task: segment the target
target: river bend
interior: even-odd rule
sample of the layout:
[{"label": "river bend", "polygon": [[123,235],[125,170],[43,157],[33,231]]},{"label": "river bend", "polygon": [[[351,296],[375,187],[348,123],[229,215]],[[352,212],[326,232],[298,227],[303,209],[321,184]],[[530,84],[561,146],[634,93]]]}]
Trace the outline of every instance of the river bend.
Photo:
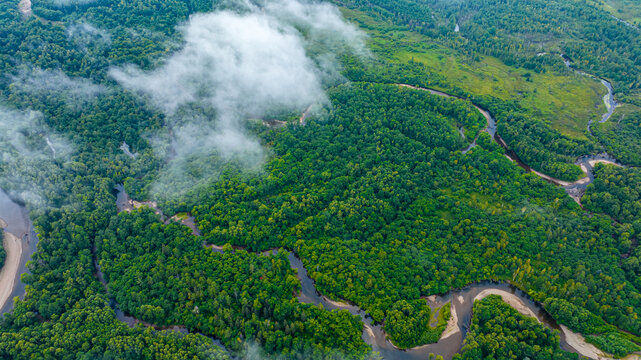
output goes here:
[{"label": "river bend", "polygon": [[[541,305],[520,289],[508,283],[487,281],[475,283],[460,289],[453,290],[443,295],[434,295],[424,298],[433,310],[449,304],[451,311],[451,317],[446,328],[438,342],[406,350],[398,349],[388,340],[381,324],[375,324],[365,311],[355,305],[329,299],[318,292],[303,263],[294,253],[290,252],[288,258],[291,268],[296,270],[297,276],[301,284],[301,290],[296,298],[302,303],[319,305],[328,310],[345,310],[360,317],[364,324],[362,339],[386,360],[423,360],[433,353],[450,359],[460,351],[472,318],[473,302],[495,293],[522,314],[533,317],[549,328],[559,330],[561,339],[561,348],[567,351],[574,352],[593,359],[610,359],[588,342],[580,335],[563,326],[559,326]],[[126,193],[122,185],[117,185],[117,203],[118,211],[130,211],[134,208],[145,206],[151,207],[158,214],[163,222],[178,221],[192,230],[192,234],[199,236],[200,232],[195,223],[193,217],[189,217],[180,219],[176,217],[169,218],[162,213],[153,202],[142,203],[131,200]],[[140,325],[188,333],[188,329],[183,326],[161,328],[130,316],[122,312],[112,299],[112,305],[119,320],[131,326]],[[107,290],[107,284],[94,257],[97,277]],[[270,249],[262,252],[261,256],[269,256],[276,253],[278,249]],[[222,246],[203,244],[217,252],[223,252]],[[224,348],[220,342],[212,338],[215,344]],[[233,247],[237,250],[243,247]]]}]

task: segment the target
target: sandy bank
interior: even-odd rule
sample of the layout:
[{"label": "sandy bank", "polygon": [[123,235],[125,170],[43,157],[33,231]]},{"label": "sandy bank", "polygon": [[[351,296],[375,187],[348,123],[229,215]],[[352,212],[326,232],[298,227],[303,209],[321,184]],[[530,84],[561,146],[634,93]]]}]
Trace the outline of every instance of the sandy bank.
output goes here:
[{"label": "sandy bank", "polygon": [[461,331],[460,330],[458,323],[458,318],[455,306],[454,307],[451,303],[450,306],[450,318],[445,329],[441,335],[439,341],[447,338]]},{"label": "sandy bank", "polygon": [[306,123],[306,119],[309,115],[313,105],[310,105],[303,113],[300,117],[299,120],[299,125],[304,126]]},{"label": "sandy bank", "polygon": [[[4,232],[3,241],[3,246],[6,252],[5,264],[0,271],[0,308],[4,307],[5,303],[11,300],[9,298],[13,290],[16,277],[19,267],[22,251],[22,242],[20,238],[8,232]],[[4,220],[1,221],[6,225]]]},{"label": "sandy bank", "polygon": [[596,164],[602,163],[603,164],[612,165],[616,166],[621,167],[621,165],[611,161],[607,160],[603,160],[599,159],[601,160],[590,160],[589,163],[593,168]]},{"label": "sandy bank", "polygon": [[578,352],[582,355],[588,357],[592,359],[603,360],[609,360],[613,358],[606,355],[600,350],[593,345],[586,342],[584,337],[582,335],[575,333],[565,326],[564,325],[560,325],[563,333],[568,344],[574,348]]},{"label": "sandy bank", "polygon": [[[605,354],[593,345],[586,342],[585,338],[581,335],[572,331],[564,325],[560,325],[562,331],[565,337],[566,342],[581,355],[591,359],[602,360],[608,360],[612,359],[609,355]],[[521,314],[535,318],[537,321],[542,322],[532,310],[526,306],[518,296],[503,290],[493,289],[487,289],[478,294],[474,299],[474,301],[480,300],[490,295],[498,295],[502,297],[503,301],[515,309]],[[630,360],[634,359],[633,356]]]},{"label": "sandy bank", "polygon": [[541,322],[533,311],[525,305],[521,299],[516,295],[506,291],[497,289],[487,289],[480,292],[474,299],[474,301],[481,300],[486,297],[490,295],[498,295],[502,297],[503,301],[515,309],[520,313],[527,316],[534,317],[537,321]]},{"label": "sandy bank", "polygon": [[581,164],[580,166],[582,171],[585,173],[589,173],[587,172],[589,171],[585,164]]},{"label": "sandy bank", "polygon": [[350,306],[350,305],[344,302],[336,301],[332,300],[325,296],[322,296],[323,300],[337,307],[341,308],[345,308]]},{"label": "sandy bank", "polygon": [[366,324],[364,324],[364,328],[367,333],[371,339],[375,339],[375,335],[374,332],[370,326]]}]

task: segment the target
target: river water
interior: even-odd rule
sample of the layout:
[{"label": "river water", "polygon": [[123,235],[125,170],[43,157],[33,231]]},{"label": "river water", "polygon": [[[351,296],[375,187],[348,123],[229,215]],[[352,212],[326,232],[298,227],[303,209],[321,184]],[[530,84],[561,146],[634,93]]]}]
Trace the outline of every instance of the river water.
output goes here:
[{"label": "river water", "polygon": [[[550,329],[561,330],[552,317],[545,311],[541,305],[530,298],[526,293],[512,285],[504,282],[494,282],[488,281],[472,284],[461,289],[451,291],[444,295],[430,297],[426,300],[432,309],[451,303],[457,319],[456,324],[457,331],[446,337],[442,338],[436,343],[405,350],[398,349],[388,340],[381,325],[374,324],[371,318],[361,309],[357,306],[330,300],[316,290],[314,282],[309,276],[301,260],[290,252],[289,259],[292,268],[297,270],[297,274],[302,286],[298,298],[299,302],[321,305],[326,309],[331,310],[343,309],[348,311],[353,315],[359,315],[364,324],[362,339],[387,360],[425,360],[431,354],[442,355],[446,360],[450,359],[460,351],[471,322],[474,299],[485,290],[499,290],[513,295],[528,309],[535,315],[537,319]],[[577,352],[565,339],[565,334],[561,331],[561,348],[566,351]]]},{"label": "river water", "polygon": [[[296,270],[297,276],[301,284],[301,290],[296,298],[302,303],[319,305],[328,310],[348,310],[351,314],[360,316],[364,324],[362,339],[387,360],[412,360],[425,359],[432,353],[441,355],[446,359],[450,359],[461,350],[466,334],[471,322],[474,299],[485,291],[500,291],[514,298],[541,322],[551,329],[561,329],[540,304],[531,299],[525,292],[508,283],[486,281],[473,284],[461,289],[451,291],[445,295],[433,296],[426,299],[432,310],[451,303],[453,316],[451,321],[454,331],[450,332],[436,343],[406,350],[401,350],[395,347],[387,338],[382,326],[374,323],[367,313],[355,305],[331,300],[318,292],[303,263],[294,253],[290,252],[288,258],[291,268]],[[190,332],[186,327],[180,326],[161,328],[127,315],[120,310],[116,303],[112,301],[112,305],[119,320],[132,327],[138,324],[185,333]],[[121,186],[117,186],[117,205],[119,211],[125,211],[130,208],[125,205],[133,203]],[[561,348],[567,351],[579,352],[566,341],[565,333],[561,332]],[[97,277],[108,291],[107,284],[96,260],[94,259]],[[200,233],[192,218],[189,223],[182,222],[184,226],[189,226],[194,234]],[[261,256],[269,256],[276,253],[279,249],[271,249],[262,252]],[[222,252],[222,248],[218,246],[206,245],[215,251]],[[223,346],[219,341],[212,339],[218,345]],[[238,246],[234,249],[243,249]]]},{"label": "river water", "polygon": [[[565,65],[568,69],[573,69],[577,73],[583,76],[586,76],[598,80],[606,87],[607,91],[603,98],[604,103],[606,108],[606,113],[602,114],[602,119],[598,123],[603,123],[609,120],[613,114],[618,104],[614,98],[613,88],[610,82],[594,75],[572,68],[572,60],[568,56],[564,54],[560,54],[561,59],[562,58]],[[592,134],[592,127],[593,119],[589,119],[587,127],[589,133]]]},{"label": "river water", "polygon": [[[23,273],[29,273],[27,267],[27,263],[31,258],[32,254],[36,251],[37,247],[38,238],[35,232],[27,210],[24,205],[18,203],[9,197],[9,195],[0,189],[0,218],[6,222],[8,226],[3,230],[12,234],[21,240],[22,250],[19,261],[18,270],[14,278],[13,286],[9,298],[4,304],[0,304],[0,313],[5,314],[13,309],[13,298],[16,297],[24,298],[26,284],[19,279]],[[1,287],[5,284],[0,284]]]},{"label": "river water", "polygon": [[[585,155],[580,157],[576,160],[575,165],[580,166],[585,173],[586,171],[586,177],[580,179],[574,182],[569,182],[557,179],[537,171],[525,164],[500,136],[497,132],[497,126],[496,121],[488,111],[475,104],[471,104],[485,117],[487,123],[486,127],[483,131],[487,132],[494,140],[498,144],[504,148],[506,156],[527,172],[531,172],[537,175],[543,179],[555,185],[563,187],[568,195],[580,204],[580,200],[588,185],[594,181],[593,166],[589,163],[595,161],[609,163],[620,166],[622,166],[614,157],[606,153],[602,153],[594,155]],[[608,106],[608,113],[604,114],[601,122],[607,121],[614,111],[617,104],[613,99],[611,84],[605,80],[601,80],[604,85],[609,89],[609,93],[604,96],[604,100]],[[423,88],[405,84],[395,84],[403,87],[407,87],[416,90],[426,91],[434,95],[446,97],[452,97],[467,100],[460,97],[437,90],[428,88]],[[461,153],[465,154],[475,147],[479,135],[477,135],[470,145],[463,149]],[[571,62],[564,57],[566,65]],[[588,129],[590,129],[591,119],[588,124]]]}]

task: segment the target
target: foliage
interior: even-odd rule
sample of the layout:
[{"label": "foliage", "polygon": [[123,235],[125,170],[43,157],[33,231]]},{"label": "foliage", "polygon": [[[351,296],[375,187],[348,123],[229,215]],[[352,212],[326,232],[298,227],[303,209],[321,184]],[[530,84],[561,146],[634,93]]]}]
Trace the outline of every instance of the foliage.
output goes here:
[{"label": "foliage", "polygon": [[628,114],[622,114],[620,120],[612,119],[605,123],[599,123],[593,124],[593,132],[600,142],[604,144],[608,152],[625,164],[632,166],[641,166],[641,112],[633,112]]},{"label": "foliage", "polygon": [[[464,2],[354,1],[347,3],[380,20],[398,48],[379,46],[389,56],[366,60],[342,55],[343,74],[354,83],[329,89],[332,106],[326,119],[310,119],[306,125],[270,130],[257,123],[249,129],[271,150],[264,172],[248,174],[229,163],[218,182],[205,185],[175,202],[162,204],[167,213],[188,212],[195,216],[204,238],[197,238],[179,224],[163,224],[148,210],[116,215],[112,186],[123,182],[141,198],[165,161],[150,149],[149,130],[168,135],[163,115],[109,78],[109,68],[131,63],[150,70],[183,43],[175,27],[195,12],[212,10],[212,1],[104,0],[62,7],[49,0],[33,0],[35,17],[21,18],[15,1],[0,2],[0,101],[13,109],[41,111],[43,124],[75,143],[70,157],[37,169],[46,181],[39,184],[50,208],[31,210],[40,241],[24,281],[28,284],[24,299],[0,323],[0,358],[228,358],[206,338],[154,330],[151,326],[130,328],[117,319],[111,301],[130,314],[158,326],[182,325],[220,340],[237,355],[251,342],[260,345],[260,352],[292,358],[364,358],[371,352],[361,339],[362,323],[345,311],[332,312],[296,301],[299,285],[284,251],[268,257],[245,251],[219,253],[203,248],[203,243],[246,246],[250,252],[279,246],[298,253],[322,294],[354,302],[385,326],[392,341],[404,347],[435,341],[449,313],[442,308],[436,330],[423,326],[432,316],[420,298],[484,279],[512,280],[539,301],[554,297],[573,305],[571,314],[588,311],[606,323],[640,335],[641,287],[638,249],[631,249],[639,227],[635,207],[637,183],[617,173],[599,183],[607,171],[597,167],[597,180],[586,196],[585,208],[620,219],[620,225],[604,215],[584,213],[564,192],[517,168],[483,130],[486,121],[467,99],[496,115],[500,134],[528,165],[568,181],[582,175],[573,163],[576,156],[598,151],[598,145],[580,133],[566,134],[551,120],[560,103],[533,92],[542,83],[561,89],[564,80],[581,85],[557,58],[560,51],[569,54],[580,69],[613,79],[618,93],[635,102],[639,85],[639,37],[589,6],[568,0],[508,2],[495,0],[476,0]],[[507,352],[563,358],[556,335],[490,299],[480,303],[473,332],[464,354]],[[57,91],[34,93],[14,84],[16,78],[40,70],[90,82],[102,90],[80,105]],[[456,52],[458,78],[425,64],[401,38],[415,36],[408,29],[424,34],[417,42],[436,42],[441,53]],[[490,87],[464,86],[467,74],[474,74],[475,84],[495,82],[488,73],[513,86],[527,86],[534,101],[512,100],[513,94]],[[635,118],[622,121],[621,138],[607,136],[610,146],[633,146]],[[104,42],[71,36],[72,27],[87,23],[108,34]],[[399,83],[438,87],[464,99],[445,98],[391,84]],[[118,149],[124,140],[140,155],[134,160]],[[624,342],[610,335],[593,341],[605,347]],[[98,281],[94,259],[102,266],[108,287]],[[478,135],[477,146],[465,155],[460,152]],[[496,334],[508,345],[498,349],[490,334]],[[496,66],[500,71],[475,71],[475,66]],[[455,20],[466,37],[451,34]],[[537,57],[542,45],[549,55]],[[2,175],[15,170],[2,165]]]},{"label": "foliage", "polygon": [[[564,193],[531,174],[525,174],[504,157],[502,151],[484,135],[476,148],[464,155],[460,153],[461,138],[456,135],[456,121],[429,104],[435,101],[449,101],[421,91],[404,89],[391,85],[354,84],[334,89],[330,94],[335,107],[331,117],[323,122],[310,121],[305,127],[293,127],[275,134],[273,150],[275,154],[262,177],[246,179],[230,173],[205,191],[192,211],[206,240],[215,244],[231,243],[257,250],[283,245],[299,254],[320,292],[334,298],[349,300],[363,308],[378,322],[385,321],[390,309],[400,300],[411,301],[483,279],[509,279],[526,288],[540,301],[550,296],[563,298],[588,309],[607,321],[637,333],[639,325],[629,311],[638,308],[637,292],[617,264],[621,254],[617,247],[624,232],[605,217],[584,214]],[[465,106],[461,101],[450,100],[452,105]],[[627,297],[619,307],[619,296]],[[421,334],[404,334],[415,339]]]},{"label": "foliage", "polygon": [[610,332],[597,336],[591,335],[586,338],[587,341],[594,344],[603,350],[618,357],[622,357],[630,353],[641,350],[641,346],[638,345],[622,336],[617,332]]},{"label": "foliage", "polygon": [[567,326],[574,331],[586,334],[592,334],[606,332],[612,330],[612,326],[607,326],[603,320],[585,309],[579,307],[565,300],[556,298],[547,298],[544,303],[545,308],[558,322]]},{"label": "foliage", "polygon": [[363,323],[346,311],[329,312],[315,306],[300,304],[294,296],[300,290],[300,284],[289,264],[285,251],[272,256],[262,256],[242,251],[220,253],[203,248],[201,240],[192,235],[187,228],[178,224],[163,225],[149,208],[132,213],[122,213],[113,219],[98,245],[100,263],[114,298],[123,310],[137,318],[158,325],[184,325],[191,329],[218,338],[232,350],[241,351],[243,346],[242,340],[257,344],[268,353],[275,353],[288,358],[326,358],[334,353],[340,353],[342,358],[360,358],[368,351],[361,337]]},{"label": "foliage", "polygon": [[624,251],[621,267],[625,270],[629,280],[637,286],[641,286],[641,249],[638,245],[639,234],[641,234],[641,170],[634,168],[628,169],[612,166],[597,165],[595,172],[595,180],[588,188],[584,199],[585,207],[591,210],[605,213],[617,220],[626,224],[625,236],[619,245]]},{"label": "foliage", "polygon": [[[437,326],[432,326],[432,311],[425,301],[420,299],[409,302],[405,300],[401,300],[395,303],[389,311],[385,321],[385,331],[392,339],[396,339],[395,345],[401,348],[409,348],[424,344],[437,342],[446,325],[447,320],[449,316],[442,321],[443,315],[439,313]],[[445,312],[445,308],[449,309],[449,305],[442,307]]]},{"label": "foliage", "polygon": [[474,303],[472,322],[466,338],[460,355],[456,355],[455,359],[543,359],[578,359],[578,355],[562,351],[559,347],[559,331],[549,329],[544,325],[539,323],[533,318],[522,315],[516,310],[502,301],[501,297],[497,295],[491,295]]}]

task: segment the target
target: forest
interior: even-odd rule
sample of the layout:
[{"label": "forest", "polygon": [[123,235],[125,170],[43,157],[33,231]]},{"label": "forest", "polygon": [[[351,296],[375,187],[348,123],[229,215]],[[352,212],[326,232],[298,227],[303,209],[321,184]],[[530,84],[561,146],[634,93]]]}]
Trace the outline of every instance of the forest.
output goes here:
[{"label": "forest", "polygon": [[514,309],[502,301],[501,297],[497,295],[492,295],[482,300],[478,301],[474,304],[474,314],[471,326],[461,353],[454,359],[521,359],[525,358],[534,359],[578,359],[577,355],[559,349],[559,334],[557,330],[552,331],[532,318],[520,314]]},{"label": "forest", "polygon": [[[142,74],[138,80],[180,59],[175,55],[190,50],[190,24],[198,14],[248,14],[230,2],[195,0],[70,1],[32,0],[32,15],[25,15],[18,0],[0,2],[0,153],[0,187],[25,202],[40,242],[22,278],[27,291],[0,320],[0,358],[23,359],[227,359],[231,358],[328,359],[376,359],[360,316],[299,301],[301,282],[287,259],[290,253],[301,259],[318,292],[329,299],[360,307],[398,348],[407,349],[438,341],[450,318],[448,307],[432,310],[424,298],[486,280],[508,282],[523,290],[555,319],[610,355],[622,356],[641,350],[641,247],[641,185],[639,131],[641,96],[641,34],[612,17],[599,3],[586,1],[410,0],[335,1],[330,10],[360,27],[367,50],[335,44],[333,39],[302,20],[284,32],[301,44],[307,66],[330,73],[322,82],[316,111],[307,104],[289,109],[267,95],[274,108],[264,112],[248,97],[246,116],[237,125],[246,143],[261,149],[258,165],[215,148],[205,154],[190,152],[178,171],[170,166],[184,154],[170,146],[184,140],[176,135],[186,118],[213,119],[225,115],[217,103],[199,103],[209,90],[202,86],[172,113],[156,100],[113,74]],[[475,303],[470,326],[457,359],[577,359],[579,355],[561,350],[559,334],[521,314],[494,295]],[[519,167],[485,130],[487,121],[475,106],[488,110],[497,123],[497,133],[525,164],[559,180],[574,181],[586,176],[575,161],[581,156],[607,151],[626,166],[596,165],[593,180],[578,204],[560,188]],[[604,111],[602,84],[577,70],[611,81],[620,104],[610,120],[587,129],[588,118],[600,119]],[[136,201],[157,201],[166,219],[147,207],[119,212],[116,206],[117,183]],[[195,219],[195,232],[170,218],[176,214]],[[455,96],[441,96],[399,84],[436,89]],[[432,64],[454,58],[456,67]],[[560,53],[572,59],[572,68],[564,66]],[[165,188],[185,191],[157,191],[160,178]],[[122,314],[136,318],[135,324],[125,323]],[[157,144],[168,139],[169,150]],[[327,70],[336,61],[336,73]]]}]

